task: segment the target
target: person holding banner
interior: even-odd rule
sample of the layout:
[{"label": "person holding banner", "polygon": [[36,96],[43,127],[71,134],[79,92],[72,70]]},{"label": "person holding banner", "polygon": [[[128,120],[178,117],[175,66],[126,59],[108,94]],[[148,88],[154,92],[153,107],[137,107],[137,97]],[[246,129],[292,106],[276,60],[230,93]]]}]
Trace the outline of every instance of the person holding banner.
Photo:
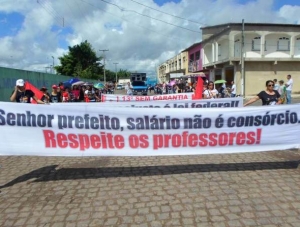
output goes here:
[{"label": "person holding banner", "polygon": [[266,89],[265,91],[261,91],[259,94],[252,98],[246,103],[243,105],[245,106],[249,105],[259,100],[260,98],[262,101],[262,105],[277,105],[282,104],[282,100],[279,98],[281,97],[278,91],[273,89],[275,85],[274,81],[270,80],[269,80],[267,81],[266,82]]},{"label": "person holding banner", "polygon": [[24,103],[31,103],[31,99],[35,100],[38,104],[46,104],[46,103],[37,98],[33,91],[29,89],[26,89],[25,85],[25,81],[22,79],[18,79],[16,82],[15,90],[12,93],[10,99],[11,102]]},{"label": "person holding banner", "polygon": [[203,92],[204,98],[205,99],[214,99],[218,97],[218,92],[215,88],[214,83],[215,82],[209,81],[207,85],[207,89]]}]

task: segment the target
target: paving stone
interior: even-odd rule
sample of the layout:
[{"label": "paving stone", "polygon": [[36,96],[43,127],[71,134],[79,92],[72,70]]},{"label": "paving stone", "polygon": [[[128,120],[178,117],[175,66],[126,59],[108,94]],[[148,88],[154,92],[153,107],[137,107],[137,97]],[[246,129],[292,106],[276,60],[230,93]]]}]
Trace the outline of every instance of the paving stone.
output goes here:
[{"label": "paving stone", "polygon": [[[299,227],[300,219],[300,169],[297,165],[299,158],[299,151],[283,151],[211,155],[144,157],[36,157],[0,156],[1,173],[0,178],[0,226],[32,226],[36,227],[69,226],[119,226],[124,227],[143,226],[147,227],[156,226],[215,227],[254,226]],[[60,165],[50,171],[52,165]]]}]

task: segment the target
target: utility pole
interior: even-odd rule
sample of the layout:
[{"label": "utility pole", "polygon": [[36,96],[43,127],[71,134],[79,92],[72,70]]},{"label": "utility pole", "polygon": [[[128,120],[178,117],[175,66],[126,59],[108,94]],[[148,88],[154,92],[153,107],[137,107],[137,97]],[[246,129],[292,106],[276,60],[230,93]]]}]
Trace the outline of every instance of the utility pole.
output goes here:
[{"label": "utility pole", "polygon": [[52,70],[53,72],[52,73],[54,74],[54,65],[55,67],[54,62],[54,57],[52,55],[53,62],[52,66]]},{"label": "utility pole", "polygon": [[116,79],[116,85],[118,83],[117,78],[117,67],[118,63],[112,63],[115,64],[115,69],[116,77],[115,81]]},{"label": "utility pole", "polygon": [[244,34],[244,18],[242,21],[242,32],[241,49],[241,75],[242,79],[241,77],[242,91],[242,95],[245,99],[245,61],[244,40],[245,39]]},{"label": "utility pole", "polygon": [[104,69],[104,86],[106,83],[106,79],[105,66],[105,52],[110,50],[107,50],[103,49],[105,50],[100,50],[98,51],[103,51],[103,55],[104,65],[103,63]]}]

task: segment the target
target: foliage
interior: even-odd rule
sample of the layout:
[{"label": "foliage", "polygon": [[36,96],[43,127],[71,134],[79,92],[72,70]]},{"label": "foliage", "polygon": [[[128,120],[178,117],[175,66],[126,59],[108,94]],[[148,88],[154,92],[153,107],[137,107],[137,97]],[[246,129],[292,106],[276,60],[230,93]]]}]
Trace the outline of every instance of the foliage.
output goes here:
[{"label": "foliage", "polygon": [[[97,57],[96,52],[92,47],[92,46],[87,40],[79,44],[72,47],[68,46],[69,52],[60,57],[59,58],[61,65],[55,66],[55,69],[58,74],[64,75],[81,78],[95,79],[96,80],[104,81],[104,77],[103,66],[98,62],[102,60],[102,57]],[[116,77],[116,72],[105,69],[106,81],[114,81],[115,83]],[[117,79],[124,78],[129,78],[130,72],[121,68],[117,73]]]},{"label": "foliage", "polygon": [[79,44],[72,47],[68,47],[69,51],[68,53],[59,58],[61,65],[56,66],[55,68],[58,74],[66,75],[76,77],[94,79],[99,79],[103,66],[100,66],[99,62],[101,58],[97,56],[90,43],[85,41]]}]

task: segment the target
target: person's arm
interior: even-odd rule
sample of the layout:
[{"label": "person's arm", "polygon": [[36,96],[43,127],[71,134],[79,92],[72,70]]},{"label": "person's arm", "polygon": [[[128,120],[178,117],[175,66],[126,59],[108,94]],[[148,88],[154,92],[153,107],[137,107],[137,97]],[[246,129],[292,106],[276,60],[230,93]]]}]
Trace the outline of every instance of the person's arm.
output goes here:
[{"label": "person's arm", "polygon": [[261,98],[258,96],[254,96],[256,97],[251,98],[249,101],[244,104],[244,107],[253,103],[259,100]]},{"label": "person's arm", "polygon": [[39,99],[34,95],[32,98],[39,104],[47,104]]},{"label": "person's arm", "polygon": [[15,89],[12,94],[10,98],[11,103],[12,102],[15,102],[16,101],[17,91],[17,86],[15,86]]},{"label": "person's arm", "polygon": [[282,104],[282,99],[280,98],[281,96],[278,91],[275,91],[277,99],[278,100],[276,104],[278,105]]}]

